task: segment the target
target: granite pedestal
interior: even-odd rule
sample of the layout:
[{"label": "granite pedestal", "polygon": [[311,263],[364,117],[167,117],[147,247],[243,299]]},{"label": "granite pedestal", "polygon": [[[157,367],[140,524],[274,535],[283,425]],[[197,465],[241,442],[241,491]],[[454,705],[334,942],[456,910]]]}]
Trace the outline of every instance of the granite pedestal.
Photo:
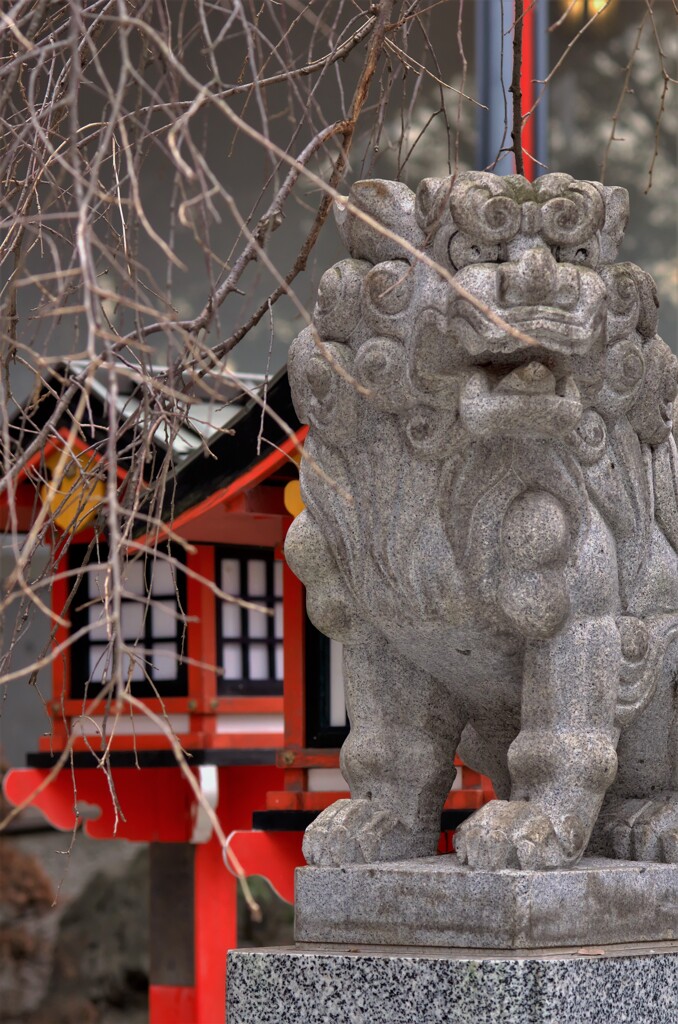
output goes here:
[{"label": "granite pedestal", "polygon": [[302,947],[259,950],[237,950],[229,953],[227,973],[227,1024],[676,1024],[678,1020],[678,944],[648,945],[636,949],[619,947],[507,955],[485,951],[446,951],[344,947]]},{"label": "granite pedestal", "polygon": [[229,953],[227,1024],[536,1024],[678,1024],[678,865],[623,862],[592,858],[563,871],[479,871],[460,865],[453,855],[407,862],[297,869],[295,947]]}]

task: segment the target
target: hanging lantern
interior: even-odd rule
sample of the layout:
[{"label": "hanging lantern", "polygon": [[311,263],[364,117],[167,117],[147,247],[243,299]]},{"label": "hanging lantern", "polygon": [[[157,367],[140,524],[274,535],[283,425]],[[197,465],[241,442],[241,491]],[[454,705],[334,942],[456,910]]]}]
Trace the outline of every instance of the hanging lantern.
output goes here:
[{"label": "hanging lantern", "polygon": [[54,522],[60,530],[66,533],[75,533],[92,523],[101,507],[106,495],[105,482],[95,473],[99,463],[91,454],[85,453],[70,456],[59,479],[58,468],[62,459],[62,451],[58,450],[51,453],[46,460],[46,467],[50,475],[49,480],[41,486],[41,501],[48,506]]}]

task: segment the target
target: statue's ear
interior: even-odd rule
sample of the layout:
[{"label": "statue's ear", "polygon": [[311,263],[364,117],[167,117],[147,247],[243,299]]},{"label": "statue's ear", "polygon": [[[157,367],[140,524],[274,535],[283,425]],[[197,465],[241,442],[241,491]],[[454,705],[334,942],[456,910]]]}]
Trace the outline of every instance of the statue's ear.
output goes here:
[{"label": "statue's ear", "polygon": [[651,338],[657,333],[658,325],[658,315],[659,301],[656,284],[649,273],[640,268],[633,266],[635,277],[639,292],[640,302],[639,318],[637,328],[642,337],[646,340]]},{"label": "statue's ear", "polygon": [[414,247],[419,248],[424,244],[424,236],[415,220],[415,194],[401,182],[374,179],[355,182],[348,197],[351,205],[368,216],[376,224],[367,222],[347,207],[345,201],[337,200],[334,206],[334,215],[341,237],[353,258],[368,261],[375,264],[387,260],[412,258],[411,253],[400,245],[394,238],[381,233],[376,225],[383,225],[389,232],[398,236]]},{"label": "statue's ear", "polygon": [[417,223],[424,232],[443,215],[450,192],[451,178],[435,178],[431,177],[423,179],[418,186],[416,194],[415,211]]},{"label": "statue's ear", "polygon": [[605,205],[605,219],[600,237],[601,253],[601,263],[614,263],[629,220],[629,197],[628,192],[624,187],[602,185],[595,183],[603,198]]}]

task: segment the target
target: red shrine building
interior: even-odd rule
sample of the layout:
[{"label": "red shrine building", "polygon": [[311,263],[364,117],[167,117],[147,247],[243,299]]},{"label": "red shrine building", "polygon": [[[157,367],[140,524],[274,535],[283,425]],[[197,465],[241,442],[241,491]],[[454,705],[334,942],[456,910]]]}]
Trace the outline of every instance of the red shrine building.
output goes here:
[{"label": "red shrine building", "polygon": [[[247,874],[264,874],[285,899],[293,899],[293,868],[303,862],[300,838],[314,815],[347,791],[339,769],[339,749],[348,730],[343,688],[341,647],[318,632],[306,616],[304,588],[284,563],[283,541],[292,519],[302,509],[296,463],[305,432],[294,411],[284,370],[265,388],[267,413],[262,421],[263,381],[250,377],[229,389],[222,403],[191,409],[191,417],[170,440],[160,429],[154,434],[148,477],[160,463],[171,465],[161,504],[153,509],[154,536],[137,534],[126,546],[121,561],[120,626],[123,677],[138,706],[111,697],[112,649],[107,604],[111,583],[106,532],[97,517],[104,495],[110,404],[105,381],[93,380],[86,419],[73,426],[74,403],[65,409],[51,443],[26,460],[10,506],[0,506],[0,527],[29,531],[46,501],[52,510],[54,574],[50,600],[57,625],[53,639],[52,690],[47,706],[51,725],[28,758],[28,768],[9,772],[5,792],[15,805],[31,799],[57,827],[72,828],[77,821],[71,771],[62,772],[43,787],[55,764],[65,760],[76,774],[78,800],[97,807],[99,816],[84,823],[89,836],[151,842],[151,892],[162,894],[168,885],[194,908],[187,939],[185,915],[172,917],[160,896],[151,901],[152,965],[149,1019],[164,1024],[189,1019],[206,1024],[222,1013],[225,949],[237,945],[236,879],[224,866],[224,852],[196,795],[196,787],[217,816],[233,857]],[[80,364],[59,367],[15,417],[9,429],[18,451],[28,451],[35,432],[48,420]],[[493,796],[489,781],[462,766],[442,816],[443,842],[460,820]],[[132,386],[118,396],[117,469],[122,492],[129,464],[125,425],[138,412],[139,402]],[[195,784],[192,789],[178,766],[172,736],[179,742]],[[183,953],[167,964],[166,937],[174,932]],[[125,820],[114,811],[109,788],[111,779]],[[91,481],[100,464],[102,480]]]}]

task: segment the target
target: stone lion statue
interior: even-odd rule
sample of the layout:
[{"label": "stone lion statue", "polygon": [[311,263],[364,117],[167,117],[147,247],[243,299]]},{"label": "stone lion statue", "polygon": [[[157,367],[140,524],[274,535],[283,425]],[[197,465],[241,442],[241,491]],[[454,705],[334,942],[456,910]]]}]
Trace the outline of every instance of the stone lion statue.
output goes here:
[{"label": "stone lion statue", "polygon": [[472,868],[549,869],[575,863],[586,852],[627,859],[678,862],[678,660],[673,640],[678,632],[678,457],[671,412],[678,389],[678,361],[657,334],[657,292],[650,276],[632,263],[615,261],[629,215],[626,191],[554,172],[535,181],[472,172],[422,181],[415,195],[401,182],[359,181],[336,210],[340,233],[350,255],[322,276],[312,323],[291,346],[289,372],[296,410],[310,428],[300,471],[305,509],[288,532],[285,557],[306,586],[309,617],[323,633],[343,643],[350,732],[340,759],[352,796],[326,809],[306,832],[303,850],[309,863],[337,865],[428,856],[436,852],[442,807],[454,779],[453,755],[492,779],[498,798],[468,818],[456,834],[457,855]]}]

